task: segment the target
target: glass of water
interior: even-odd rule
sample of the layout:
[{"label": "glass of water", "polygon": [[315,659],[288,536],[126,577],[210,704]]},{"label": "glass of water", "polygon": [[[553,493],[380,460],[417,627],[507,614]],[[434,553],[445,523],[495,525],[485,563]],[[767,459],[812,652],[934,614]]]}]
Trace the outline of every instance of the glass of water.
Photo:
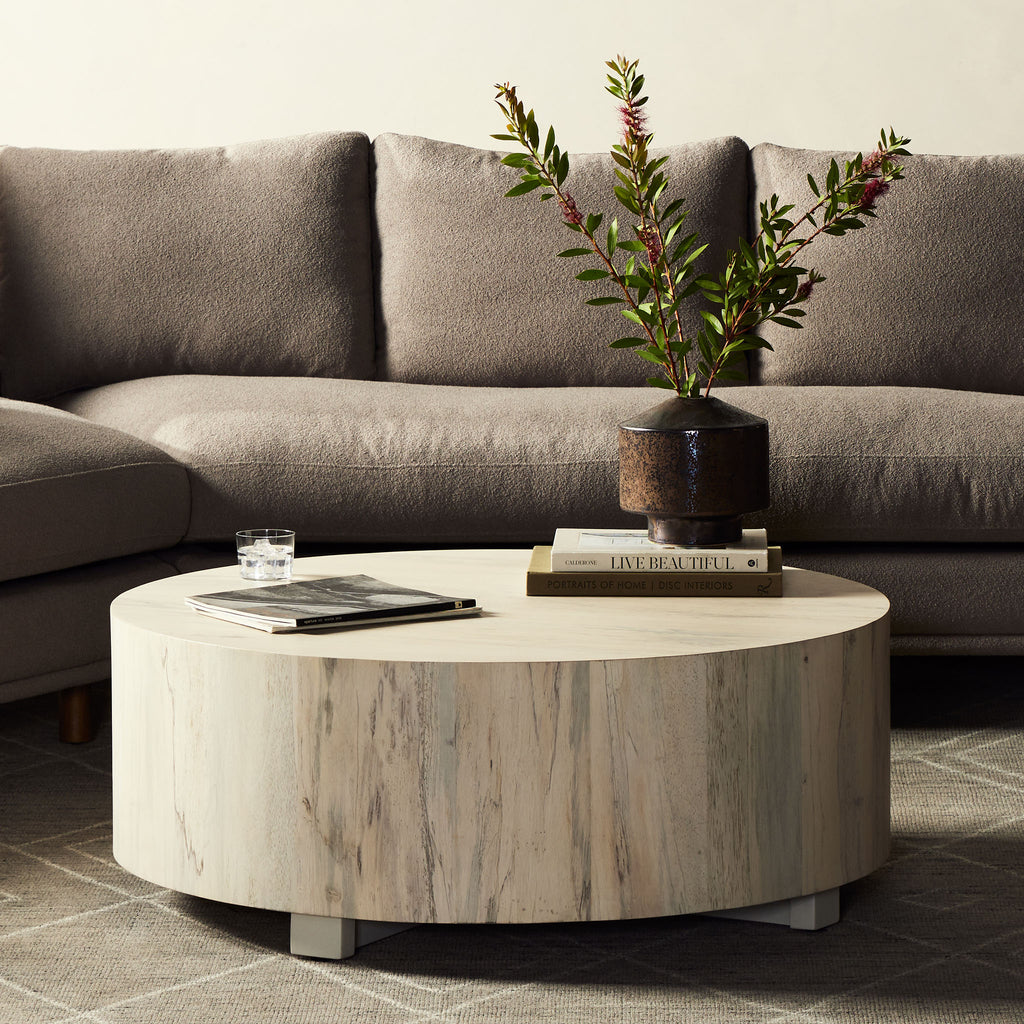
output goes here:
[{"label": "glass of water", "polygon": [[294,556],[295,531],[279,529],[255,529],[236,532],[237,554],[242,578],[261,581],[290,579],[292,572],[292,564]]}]

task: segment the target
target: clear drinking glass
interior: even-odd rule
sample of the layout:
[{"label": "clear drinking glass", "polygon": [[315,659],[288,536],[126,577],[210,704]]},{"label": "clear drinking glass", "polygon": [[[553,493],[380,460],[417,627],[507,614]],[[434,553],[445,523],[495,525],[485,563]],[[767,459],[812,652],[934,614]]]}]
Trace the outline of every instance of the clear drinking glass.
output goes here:
[{"label": "clear drinking glass", "polygon": [[295,531],[279,529],[255,529],[236,532],[236,545],[241,577],[245,579],[262,581],[273,580],[285,580],[291,578],[295,541]]}]

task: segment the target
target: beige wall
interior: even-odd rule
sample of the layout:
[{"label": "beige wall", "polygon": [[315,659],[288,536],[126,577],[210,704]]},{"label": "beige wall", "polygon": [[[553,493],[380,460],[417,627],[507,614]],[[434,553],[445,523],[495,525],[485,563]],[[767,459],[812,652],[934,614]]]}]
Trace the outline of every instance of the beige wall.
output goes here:
[{"label": "beige wall", "polygon": [[[510,78],[545,123],[554,120],[562,144],[574,150],[606,149],[616,130],[611,100],[603,91],[603,60],[620,52],[640,57],[648,78],[652,126],[663,144],[725,134],[811,147],[868,148],[884,124],[912,136],[917,152],[1024,152],[1024,72],[1019,54],[1024,18],[1020,0],[882,0],[853,4],[822,0],[703,0],[647,0],[623,16],[621,0],[570,0],[524,4],[522,19],[497,14],[515,5],[492,0],[486,15],[481,0],[28,0],[6,0],[0,7],[0,141],[21,145],[104,147],[204,145],[335,128],[415,133],[476,146],[489,146],[489,133],[502,130],[490,84]],[[655,12],[642,26],[640,12]]]}]

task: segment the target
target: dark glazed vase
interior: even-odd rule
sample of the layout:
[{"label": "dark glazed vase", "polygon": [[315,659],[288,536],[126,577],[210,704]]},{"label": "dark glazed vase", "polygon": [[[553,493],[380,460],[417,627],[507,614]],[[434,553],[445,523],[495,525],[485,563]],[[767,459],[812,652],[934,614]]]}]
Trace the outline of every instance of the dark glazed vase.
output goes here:
[{"label": "dark glazed vase", "polygon": [[649,538],[656,543],[693,546],[727,545],[741,539],[743,515],[769,506],[768,449],[768,421],[713,397],[691,398],[674,397],[619,426],[620,507],[647,516]]}]

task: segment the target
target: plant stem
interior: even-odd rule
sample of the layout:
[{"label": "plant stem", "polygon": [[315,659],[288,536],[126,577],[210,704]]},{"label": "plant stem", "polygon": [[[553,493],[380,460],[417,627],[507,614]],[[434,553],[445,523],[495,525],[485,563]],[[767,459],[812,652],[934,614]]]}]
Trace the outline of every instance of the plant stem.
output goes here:
[{"label": "plant stem", "polygon": [[[709,375],[705,391],[705,398],[709,392],[715,376],[721,368],[724,357],[724,350],[737,336],[736,325],[742,325],[744,318],[758,301],[770,282],[766,279],[760,287],[748,295],[743,305],[734,317],[723,318],[725,344]],[[794,231],[824,205],[855,183],[861,176],[861,171],[849,175],[833,189],[828,191],[782,234],[778,246],[785,246]],[[801,251],[809,245],[823,232],[827,230],[852,209],[851,204],[838,209],[832,218],[815,227],[814,231],[804,239],[798,240],[794,247],[776,266],[783,267],[789,265]],[[747,330],[741,330],[741,334],[756,330],[773,314],[769,312],[754,321]],[[763,227],[752,242],[755,253],[764,233]],[[883,159],[890,155],[890,151],[884,148],[881,152]]]},{"label": "plant stem", "polygon": [[[641,312],[638,304],[631,295],[628,287],[594,235],[588,230],[585,223],[576,225],[587,239],[596,255],[598,255],[607,268],[609,275],[621,289],[630,308],[637,314]],[[557,183],[556,179],[545,164],[542,157],[526,136],[524,132],[520,131],[520,141],[534,160],[535,168],[565,208],[566,196]],[[657,337],[646,324],[641,323],[653,346],[658,349]],[[678,393],[680,386],[674,360],[671,366],[673,385]],[[671,361],[671,350],[668,355]]]},{"label": "plant stem", "polygon": [[[625,151],[629,164],[634,193],[640,213],[641,227],[644,233],[643,242],[652,225],[647,216],[637,157],[637,149],[639,142],[628,128],[624,134]],[[660,325],[665,339],[664,353],[669,362],[668,369],[670,381],[678,394],[682,395],[682,386],[675,357],[670,345],[671,339],[662,301],[661,289],[654,287]],[[648,251],[648,262],[653,282],[659,272],[656,265],[665,261],[665,241],[657,215],[656,209],[652,206],[650,210],[651,219],[658,238],[661,255],[653,265]],[[631,92],[632,76],[627,77],[626,70],[620,67],[624,87],[623,92],[627,109],[635,121],[636,109]],[[662,273],[667,288],[670,304],[675,303],[675,291],[670,270],[666,265]],[[684,381],[690,379],[685,355],[680,356]],[[682,329],[677,307],[674,315],[680,341],[682,339]]]}]

